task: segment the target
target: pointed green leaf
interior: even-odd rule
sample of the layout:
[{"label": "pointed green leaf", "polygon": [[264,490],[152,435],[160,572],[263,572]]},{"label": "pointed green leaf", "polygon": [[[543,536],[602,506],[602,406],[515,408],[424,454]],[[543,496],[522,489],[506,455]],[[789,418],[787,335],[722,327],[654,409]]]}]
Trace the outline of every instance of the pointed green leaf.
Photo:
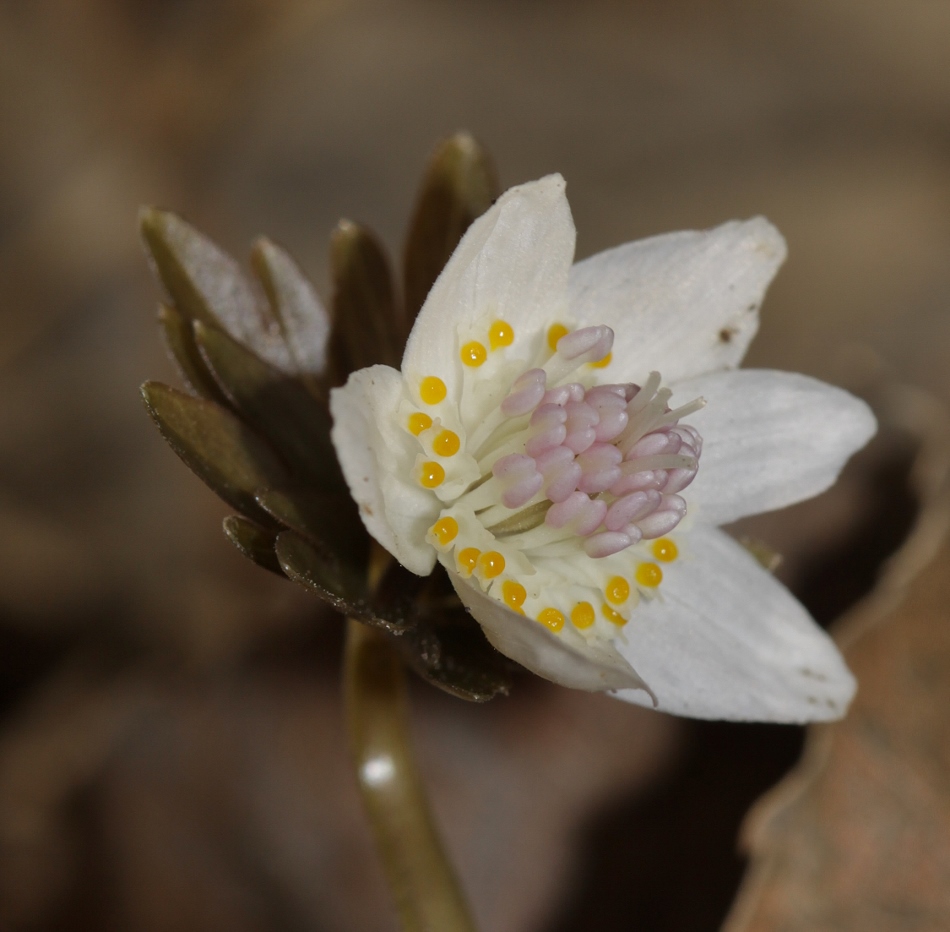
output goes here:
[{"label": "pointed green leaf", "polygon": [[140,212],[140,229],[154,271],[174,305],[184,317],[220,327],[273,364],[282,367],[290,366],[290,356],[276,320],[258,299],[237,263],[213,242],[174,214],[147,207]]},{"label": "pointed green leaf", "polygon": [[477,623],[466,617],[435,626],[417,625],[395,640],[395,644],[411,667],[426,681],[448,693],[468,701],[483,702],[510,692],[515,666],[489,644]]},{"label": "pointed green leaf", "polygon": [[159,321],[167,348],[178,367],[181,375],[186,384],[194,393],[227,406],[229,403],[205,364],[196,345],[191,324],[175,307],[161,304],[159,312]]},{"label": "pointed green leaf", "polygon": [[472,221],[486,211],[500,193],[496,172],[486,152],[468,133],[459,133],[441,143],[432,156],[425,174],[407,236],[404,255],[405,320],[410,328],[430,289]]},{"label": "pointed green leaf", "polygon": [[270,489],[259,494],[257,500],[261,507],[277,521],[320,548],[332,551],[335,557],[361,576],[365,575],[369,542],[368,536],[360,519],[355,504],[349,495],[326,493],[316,487],[308,488],[295,487],[285,490]]},{"label": "pointed green leaf", "polygon": [[263,568],[282,576],[284,576],[274,550],[276,535],[273,530],[267,529],[240,515],[230,515],[223,520],[223,529],[226,536],[244,556]]},{"label": "pointed green leaf", "polygon": [[331,423],[328,410],[313,397],[297,379],[270,365],[220,330],[196,320],[194,324],[195,339],[203,358],[228,398],[250,425],[271,440],[296,474],[303,474],[326,491],[338,490],[342,495],[345,487],[329,434]]},{"label": "pointed green leaf", "polygon": [[259,490],[281,485],[288,481],[286,471],[264,440],[255,434],[233,414],[214,402],[192,396],[156,382],[146,382],[141,389],[146,407],[164,437],[183,461],[214,491],[225,501],[243,513],[267,525],[273,525],[273,520],[255,501],[255,493]]},{"label": "pointed green leaf", "polygon": [[364,576],[343,565],[330,554],[292,531],[284,531],[278,536],[275,550],[283,572],[290,578],[316,594],[342,614],[392,632],[403,632],[410,622],[408,604],[401,606],[395,603],[382,607],[370,598]]},{"label": "pointed green leaf", "polygon": [[384,250],[373,234],[353,222],[342,220],[331,237],[331,272],[333,283],[333,326],[331,340],[334,376],[338,382],[343,382],[350,372],[379,363],[399,368],[405,339],[404,328],[395,295],[390,269]]},{"label": "pointed green leaf", "polygon": [[251,255],[251,263],[265,291],[272,311],[278,321],[297,372],[320,377],[325,372],[327,360],[327,346],[330,329],[329,315],[310,284],[288,253],[266,238],[260,238],[255,242]]}]

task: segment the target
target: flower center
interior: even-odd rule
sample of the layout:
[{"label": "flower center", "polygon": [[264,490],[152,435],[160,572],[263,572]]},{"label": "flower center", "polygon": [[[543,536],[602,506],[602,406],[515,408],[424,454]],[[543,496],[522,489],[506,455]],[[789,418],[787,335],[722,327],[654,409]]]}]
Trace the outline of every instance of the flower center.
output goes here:
[{"label": "flower center", "polygon": [[642,385],[598,383],[598,375],[610,365],[613,333],[606,325],[572,330],[559,322],[531,336],[516,333],[508,322],[494,319],[482,333],[459,333],[460,396],[453,399],[441,379],[425,375],[410,391],[417,403],[404,405],[405,428],[423,448],[416,462],[415,480],[438,497],[444,508],[426,536],[442,562],[518,613],[526,614],[559,635],[569,631],[586,638],[615,637],[642,597],[653,598],[663,579],[662,565],[678,558],[679,547],[671,536],[688,512],[681,494],[697,474],[702,445],[698,431],[679,421],[703,406],[701,398],[671,411],[670,394],[654,371]]}]

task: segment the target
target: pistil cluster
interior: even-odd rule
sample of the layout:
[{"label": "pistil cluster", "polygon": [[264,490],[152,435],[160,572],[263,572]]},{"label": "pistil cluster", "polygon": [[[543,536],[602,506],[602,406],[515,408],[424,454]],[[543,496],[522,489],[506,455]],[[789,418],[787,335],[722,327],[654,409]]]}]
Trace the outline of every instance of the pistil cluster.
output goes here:
[{"label": "pistil cluster", "polygon": [[[437,495],[444,507],[426,537],[446,565],[519,613],[530,616],[557,633],[572,631],[587,637],[615,637],[641,596],[653,597],[663,578],[660,564],[677,558],[678,546],[670,536],[687,514],[687,502],[681,494],[697,474],[703,441],[697,431],[679,420],[703,406],[701,398],[672,411],[669,406],[671,394],[654,371],[643,384],[597,384],[597,374],[610,362],[614,331],[603,325],[571,331],[560,323],[517,344],[512,326],[497,319],[488,326],[485,340],[459,338],[463,376],[460,399],[450,400],[444,383],[436,376],[422,376],[406,413],[406,429],[418,438],[422,450],[416,461],[417,482]],[[525,366],[525,351],[534,365]]]}]

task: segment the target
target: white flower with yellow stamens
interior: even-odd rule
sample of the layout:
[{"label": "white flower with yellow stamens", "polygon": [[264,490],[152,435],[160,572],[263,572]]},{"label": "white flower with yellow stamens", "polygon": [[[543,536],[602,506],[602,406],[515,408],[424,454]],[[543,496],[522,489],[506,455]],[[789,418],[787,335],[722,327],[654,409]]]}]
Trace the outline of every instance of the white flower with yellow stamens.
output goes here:
[{"label": "white flower with yellow stamens", "polygon": [[575,232],[560,175],[511,189],[469,229],[431,291],[409,337],[400,372],[382,365],[360,370],[332,394],[333,438],[345,476],[369,533],[410,571],[425,576],[440,560],[467,608],[499,650],[545,678],[575,688],[612,691],[623,699],[694,717],[805,722],[842,716],[855,684],[835,647],[794,598],[716,525],[811,497],[831,485],[847,458],[873,435],[876,422],[865,405],[847,393],[799,374],[735,369],[757,329],[759,304],[786,251],[781,235],[764,219],[728,223],[710,231],[671,234],[621,246],[572,266]]}]

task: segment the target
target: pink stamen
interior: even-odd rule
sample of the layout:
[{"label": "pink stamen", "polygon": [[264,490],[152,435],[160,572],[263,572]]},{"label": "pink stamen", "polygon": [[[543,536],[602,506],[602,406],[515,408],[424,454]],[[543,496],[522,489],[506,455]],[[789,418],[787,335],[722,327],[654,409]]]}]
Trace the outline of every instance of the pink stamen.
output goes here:
[{"label": "pink stamen", "polygon": [[545,524],[556,529],[567,529],[580,536],[587,536],[597,529],[602,523],[607,511],[607,504],[598,499],[591,499],[583,492],[573,492],[562,502],[553,504],[545,515]]},{"label": "pink stamen", "polygon": [[568,430],[566,423],[568,419],[567,411],[562,407],[552,404],[542,404],[534,412],[530,421],[530,426],[532,433],[525,445],[526,454],[533,457],[561,445],[567,436]]},{"label": "pink stamen", "polygon": [[579,329],[563,336],[557,343],[557,354],[565,360],[575,361],[585,357],[583,361],[598,361],[604,358],[611,350],[614,337],[613,331],[608,326],[598,325]]},{"label": "pink stamen", "polygon": [[537,468],[543,476],[545,494],[549,500],[556,503],[564,501],[576,488],[582,474],[582,468],[575,460],[573,452],[566,447],[560,446],[546,451],[538,456],[536,460]]},{"label": "pink stamen", "polygon": [[609,507],[606,517],[605,524],[609,531],[622,531],[627,525],[637,523],[643,518],[649,515],[660,507],[662,503],[662,495],[654,489],[632,492],[616,501]]},{"label": "pink stamen", "polygon": [[566,422],[566,436],[563,443],[577,454],[584,452],[595,442],[596,435],[595,428],[599,421],[599,416],[596,410],[584,401],[568,402],[564,409],[567,415]]},{"label": "pink stamen", "polygon": [[622,455],[616,447],[607,443],[595,443],[577,457],[577,463],[581,466],[582,474],[577,487],[583,492],[590,494],[597,494],[606,490],[620,478],[621,473],[619,465],[622,460]]},{"label": "pink stamen", "polygon": [[544,479],[538,471],[534,460],[529,456],[518,454],[511,454],[496,461],[492,468],[492,473],[502,487],[501,498],[502,502],[506,507],[514,509],[526,504],[540,489]]},{"label": "pink stamen", "polygon": [[635,542],[628,534],[612,531],[607,531],[591,535],[583,544],[584,551],[589,557],[597,559],[612,555],[625,549]]},{"label": "pink stamen", "polygon": [[510,417],[526,414],[534,409],[542,400],[546,391],[546,374],[543,369],[535,368],[525,372],[514,382],[510,393],[501,404],[502,413]]}]

